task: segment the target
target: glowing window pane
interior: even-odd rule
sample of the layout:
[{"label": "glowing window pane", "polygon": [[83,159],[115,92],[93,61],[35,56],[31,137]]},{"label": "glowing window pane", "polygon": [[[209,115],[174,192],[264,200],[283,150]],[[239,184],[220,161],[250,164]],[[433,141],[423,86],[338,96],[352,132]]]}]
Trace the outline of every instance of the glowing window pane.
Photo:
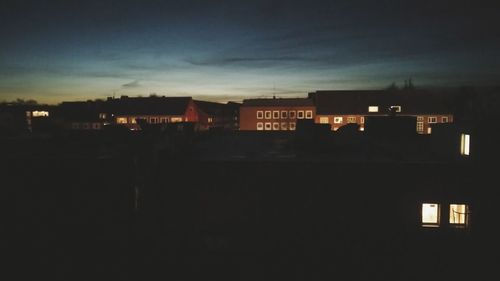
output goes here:
[{"label": "glowing window pane", "polygon": [[32,114],[33,117],[47,117],[49,116],[49,112],[47,111],[33,111]]},{"label": "glowing window pane", "polygon": [[470,155],[470,135],[466,134],[462,134],[461,137],[461,149],[460,151],[461,155],[466,155],[466,156]]},{"label": "glowing window pane", "polygon": [[319,120],[321,124],[328,124],[329,122],[329,118],[327,117],[320,117],[320,120]]},{"label": "glowing window pane", "polygon": [[368,112],[377,112],[379,111],[378,106],[369,106],[368,108]]},{"label": "glowing window pane", "polygon": [[422,223],[425,224],[439,224],[439,204],[429,203],[425,203],[423,204],[422,205]]},{"label": "glowing window pane", "polygon": [[116,119],[118,124],[126,124],[127,122],[127,118],[125,117],[119,117]]},{"label": "glowing window pane", "polygon": [[466,218],[468,210],[467,205],[463,204],[450,204],[450,212],[449,223],[452,224],[460,224],[465,225],[466,223]]}]

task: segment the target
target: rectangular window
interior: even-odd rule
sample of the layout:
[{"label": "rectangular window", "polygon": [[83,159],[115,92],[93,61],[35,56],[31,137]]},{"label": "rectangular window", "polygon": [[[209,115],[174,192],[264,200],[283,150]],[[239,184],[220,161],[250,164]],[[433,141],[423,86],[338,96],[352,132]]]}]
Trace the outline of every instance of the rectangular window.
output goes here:
[{"label": "rectangular window", "polygon": [[449,120],[448,117],[442,117],[442,123],[448,123]]},{"label": "rectangular window", "polygon": [[257,113],[257,119],[263,119],[264,116],[263,111],[257,111],[256,115]]},{"label": "rectangular window", "polygon": [[465,156],[469,156],[470,154],[470,135],[468,134],[461,134],[460,154]]},{"label": "rectangular window", "polygon": [[283,122],[281,124],[281,130],[287,130],[287,124],[289,123]]},{"label": "rectangular window", "polygon": [[257,125],[257,130],[264,130],[264,126],[262,122],[258,122]]},{"label": "rectangular window", "polygon": [[377,106],[369,106],[368,108],[368,112],[377,112],[379,111],[379,107]]},{"label": "rectangular window", "polygon": [[329,118],[327,117],[321,117],[319,118],[320,124],[329,124]]},{"label": "rectangular window", "polygon": [[440,220],[440,208],[439,204],[433,203],[425,203],[423,204],[422,205],[422,225],[424,226],[431,227],[435,227],[439,226]]},{"label": "rectangular window", "polygon": [[296,123],[294,122],[290,122],[289,125],[289,129],[294,131],[296,128]]},{"label": "rectangular window", "polygon": [[280,128],[280,124],[278,122],[274,122],[273,125],[273,130],[279,130]]},{"label": "rectangular window", "polygon": [[428,117],[428,123],[437,123],[437,117],[431,116],[433,117]]},{"label": "rectangular window", "polygon": [[394,110],[396,111],[394,112],[401,112],[401,106],[397,105],[392,105],[394,106],[390,106],[391,111]]},{"label": "rectangular window", "polygon": [[306,119],[311,119],[313,118],[313,114],[312,110],[307,110],[305,113],[306,117],[305,115]]},{"label": "rectangular window", "polygon": [[265,125],[265,130],[271,130],[272,128],[272,126],[270,122],[266,122]]},{"label": "rectangular window", "polygon": [[288,111],[281,111],[281,119],[287,119],[288,117]]},{"label": "rectangular window", "polygon": [[337,117],[339,116],[335,117],[334,118],[334,124],[342,124],[343,122],[343,117]]},{"label": "rectangular window", "polygon": [[363,116],[361,117],[360,118],[360,123],[363,124],[365,123],[365,117]]},{"label": "rectangular window", "polygon": [[347,117],[347,123],[356,123],[356,117]]},{"label": "rectangular window", "polygon": [[156,117],[152,117],[151,119],[150,117],[150,123],[152,124],[156,124],[157,122],[157,118]]},{"label": "rectangular window", "polygon": [[424,123],[422,122],[417,122],[417,126],[416,128],[417,132],[422,133],[424,130]]},{"label": "rectangular window", "polygon": [[49,112],[47,111],[33,111],[32,113],[32,117],[47,117],[49,116]]},{"label": "rectangular window", "polygon": [[450,213],[449,222],[451,225],[460,226],[466,226],[466,225],[468,221],[468,215],[469,211],[468,210],[468,206],[464,204],[450,204],[450,209],[449,207]]},{"label": "rectangular window", "polygon": [[304,111],[297,111],[297,118],[299,119],[303,119],[304,117]]},{"label": "rectangular window", "polygon": [[265,111],[265,119],[271,119],[271,111]]},{"label": "rectangular window", "polygon": [[182,122],[183,121],[182,117],[171,117],[170,120],[172,123],[178,122]]},{"label": "rectangular window", "polygon": [[279,119],[280,115],[279,111],[273,111],[273,119]]},{"label": "rectangular window", "polygon": [[289,115],[290,119],[295,119],[296,117],[296,111],[289,111]]},{"label": "rectangular window", "polygon": [[100,119],[106,119],[107,116],[106,113],[100,113],[99,116]]},{"label": "rectangular window", "polygon": [[128,122],[126,117],[117,117],[116,122],[119,124],[127,124]]}]

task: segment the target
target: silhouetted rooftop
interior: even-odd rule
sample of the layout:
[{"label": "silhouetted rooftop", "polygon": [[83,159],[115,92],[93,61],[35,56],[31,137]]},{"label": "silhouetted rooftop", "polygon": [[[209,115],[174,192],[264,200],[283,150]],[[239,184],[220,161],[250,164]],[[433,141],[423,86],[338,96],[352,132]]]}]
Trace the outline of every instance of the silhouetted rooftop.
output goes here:
[{"label": "silhouetted rooftop", "polygon": [[110,111],[118,115],[138,114],[147,115],[182,115],[184,114],[189,103],[193,99],[190,97],[123,97],[121,98],[108,101]]},{"label": "silhouetted rooftop", "polygon": [[267,99],[245,99],[242,106],[314,106],[313,100],[312,99],[302,98],[269,98]]}]

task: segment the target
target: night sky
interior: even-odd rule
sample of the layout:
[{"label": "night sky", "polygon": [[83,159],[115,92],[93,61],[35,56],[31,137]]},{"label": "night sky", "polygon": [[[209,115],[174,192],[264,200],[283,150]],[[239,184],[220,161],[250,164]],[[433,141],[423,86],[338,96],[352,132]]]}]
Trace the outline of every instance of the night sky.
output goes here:
[{"label": "night sky", "polygon": [[494,2],[474,1],[359,1],[355,0],[307,1],[130,1],[62,0],[58,1],[30,0],[4,1],[0,5],[0,101],[21,98],[53,103],[65,100],[82,100],[124,95],[143,95],[192,96],[216,101],[240,100],[244,97],[271,96],[275,94],[279,97],[302,96],[311,91],[326,89],[371,89],[384,88],[392,82],[402,83],[411,76],[418,87],[435,87],[468,85],[485,86],[494,85],[500,76],[500,5]]}]

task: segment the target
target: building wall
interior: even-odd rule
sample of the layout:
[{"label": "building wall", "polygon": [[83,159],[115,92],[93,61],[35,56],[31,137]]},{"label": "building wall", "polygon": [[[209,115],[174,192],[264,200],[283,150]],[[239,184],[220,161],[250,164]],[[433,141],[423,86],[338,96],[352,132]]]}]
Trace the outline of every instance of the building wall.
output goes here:
[{"label": "building wall", "polygon": [[[255,106],[242,106],[240,109],[240,130],[248,130],[252,131],[259,130],[278,130],[282,131],[287,130],[295,130],[297,119],[315,119],[316,110],[314,106],[261,106],[263,107]],[[303,113],[299,118],[299,112]],[[310,113],[306,118],[306,112]],[[275,112],[279,112],[277,116]]]},{"label": "building wall", "polygon": [[[315,123],[330,124],[333,131],[335,131],[339,128],[343,126],[351,123],[355,123],[360,126],[360,130],[364,130],[364,122],[366,115],[351,115],[339,114],[337,115],[317,115],[315,118]],[[412,116],[416,118],[416,132],[420,134],[432,134],[432,124],[449,123],[453,123],[453,115],[449,114],[437,114],[415,115],[409,115],[403,114],[399,116]],[[375,116],[374,114],[369,116]]]}]

